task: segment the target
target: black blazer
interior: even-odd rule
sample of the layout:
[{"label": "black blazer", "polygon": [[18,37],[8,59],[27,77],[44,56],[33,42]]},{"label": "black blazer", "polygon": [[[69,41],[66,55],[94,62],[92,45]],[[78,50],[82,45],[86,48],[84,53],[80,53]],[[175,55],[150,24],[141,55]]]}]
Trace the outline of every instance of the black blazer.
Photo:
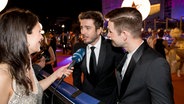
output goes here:
[{"label": "black blazer", "polygon": [[118,85],[118,95],[120,102],[119,104],[174,104],[173,95],[173,88],[171,78],[170,68],[168,62],[163,57],[156,53],[153,49],[149,47],[146,41],[144,41],[144,42],[137,50],[133,55],[126,72],[124,77],[122,81],[120,76],[122,68],[122,66],[117,69],[116,74]]},{"label": "black blazer", "polygon": [[[96,74],[96,84],[93,86],[88,76],[89,76],[88,72],[87,71],[86,60],[86,56],[84,56],[84,59],[79,63],[74,66],[73,77],[73,84],[81,90],[94,97],[100,100],[106,104],[113,104],[116,102],[116,98],[115,87],[117,87],[117,83],[115,75],[115,68],[121,59],[123,55],[123,51],[122,48],[117,48],[113,47],[110,40],[105,39],[102,37],[101,49],[100,50],[99,56],[97,69]],[[87,45],[81,44],[83,43],[79,43],[74,46],[74,52],[78,49],[82,47],[86,48]],[[81,79],[82,72],[84,77]]]}]

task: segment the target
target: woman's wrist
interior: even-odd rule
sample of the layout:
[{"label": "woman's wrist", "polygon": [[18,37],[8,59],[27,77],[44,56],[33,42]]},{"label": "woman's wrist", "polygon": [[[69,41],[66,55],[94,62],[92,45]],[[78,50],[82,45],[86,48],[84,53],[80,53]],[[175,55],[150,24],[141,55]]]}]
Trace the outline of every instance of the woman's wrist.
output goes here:
[{"label": "woman's wrist", "polygon": [[55,71],[52,75],[51,73],[51,78],[53,81],[54,82],[57,78],[58,80],[57,75]]}]

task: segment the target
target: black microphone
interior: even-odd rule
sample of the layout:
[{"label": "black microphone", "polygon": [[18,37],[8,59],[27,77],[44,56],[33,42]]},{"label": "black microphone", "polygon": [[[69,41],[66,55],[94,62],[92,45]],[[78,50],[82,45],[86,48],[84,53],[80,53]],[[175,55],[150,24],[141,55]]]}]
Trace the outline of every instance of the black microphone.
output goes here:
[{"label": "black microphone", "polygon": [[[71,69],[71,67],[72,67],[77,63],[81,62],[85,54],[85,49],[83,48],[78,49],[73,55],[72,58],[72,62],[67,68],[67,69]],[[59,85],[63,80],[63,79],[67,76],[63,74],[58,84]]]}]

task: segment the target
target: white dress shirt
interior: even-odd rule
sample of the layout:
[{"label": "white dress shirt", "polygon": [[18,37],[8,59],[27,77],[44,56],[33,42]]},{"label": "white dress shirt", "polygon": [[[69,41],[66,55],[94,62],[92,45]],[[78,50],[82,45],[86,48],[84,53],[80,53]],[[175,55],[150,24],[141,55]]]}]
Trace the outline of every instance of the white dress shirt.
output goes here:
[{"label": "white dress shirt", "polygon": [[89,63],[91,52],[91,51],[90,47],[94,46],[96,48],[94,49],[96,60],[96,64],[98,64],[99,52],[100,52],[101,42],[101,36],[100,38],[95,45],[88,44],[87,49],[86,47],[87,52],[86,56],[87,60],[86,61],[87,69],[88,73],[90,73],[89,68]]},{"label": "white dress shirt", "polygon": [[133,51],[127,54],[127,57],[122,69],[121,74],[122,78],[122,80],[124,76],[129,64],[132,57],[132,56],[138,48],[142,45],[144,41],[142,41],[142,42],[139,47],[138,47]]}]

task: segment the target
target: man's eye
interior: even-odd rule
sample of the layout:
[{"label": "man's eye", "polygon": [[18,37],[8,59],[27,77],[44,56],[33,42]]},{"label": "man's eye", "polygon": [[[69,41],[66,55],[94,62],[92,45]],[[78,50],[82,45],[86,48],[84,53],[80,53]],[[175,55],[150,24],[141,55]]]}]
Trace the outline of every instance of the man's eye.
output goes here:
[{"label": "man's eye", "polygon": [[88,30],[91,28],[89,27],[85,28]]}]

